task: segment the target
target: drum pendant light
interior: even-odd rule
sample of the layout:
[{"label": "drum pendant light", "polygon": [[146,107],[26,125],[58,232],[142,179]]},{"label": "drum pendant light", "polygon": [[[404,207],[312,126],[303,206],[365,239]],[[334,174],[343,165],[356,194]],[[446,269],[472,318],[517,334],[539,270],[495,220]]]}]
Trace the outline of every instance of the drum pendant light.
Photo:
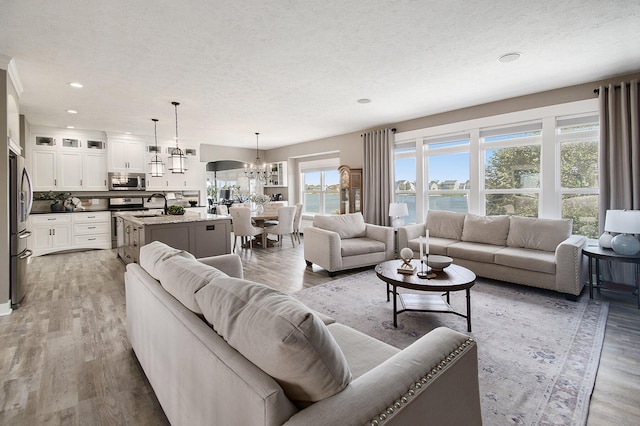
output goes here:
[{"label": "drum pendant light", "polygon": [[151,119],[154,123],[155,148],[155,156],[151,159],[150,163],[150,173],[152,177],[162,177],[164,173],[164,164],[158,154],[157,135],[157,125],[158,119]]},{"label": "drum pendant light", "polygon": [[178,125],[177,106],[181,104],[175,101],[171,103],[174,105],[175,112],[176,128],[176,134],[175,138],[176,142],[176,147],[172,149],[169,157],[170,161],[170,165],[169,169],[175,174],[183,174],[187,170],[186,163],[186,158],[183,152],[178,145]]}]

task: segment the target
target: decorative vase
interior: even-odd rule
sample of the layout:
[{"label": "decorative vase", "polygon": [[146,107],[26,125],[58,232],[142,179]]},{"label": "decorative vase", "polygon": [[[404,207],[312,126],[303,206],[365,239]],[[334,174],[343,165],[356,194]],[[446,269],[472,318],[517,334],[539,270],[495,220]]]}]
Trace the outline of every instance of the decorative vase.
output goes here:
[{"label": "decorative vase", "polygon": [[264,212],[264,204],[258,203],[256,205],[256,213],[261,214]]},{"label": "decorative vase", "polygon": [[64,211],[64,207],[63,203],[57,201],[51,204],[51,211],[55,211],[57,212]]}]

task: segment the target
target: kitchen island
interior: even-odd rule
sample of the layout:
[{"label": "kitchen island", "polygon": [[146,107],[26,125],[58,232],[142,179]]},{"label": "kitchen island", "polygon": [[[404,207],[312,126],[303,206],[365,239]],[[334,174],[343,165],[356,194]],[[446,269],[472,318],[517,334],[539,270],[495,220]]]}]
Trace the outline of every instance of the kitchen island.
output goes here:
[{"label": "kitchen island", "polygon": [[126,263],[139,262],[139,247],[154,241],[161,241],[173,247],[187,251],[199,258],[231,253],[231,247],[230,233],[231,229],[231,220],[230,216],[191,212],[187,211],[184,215],[167,215],[148,212],[125,212],[117,213],[117,236],[118,256]]}]

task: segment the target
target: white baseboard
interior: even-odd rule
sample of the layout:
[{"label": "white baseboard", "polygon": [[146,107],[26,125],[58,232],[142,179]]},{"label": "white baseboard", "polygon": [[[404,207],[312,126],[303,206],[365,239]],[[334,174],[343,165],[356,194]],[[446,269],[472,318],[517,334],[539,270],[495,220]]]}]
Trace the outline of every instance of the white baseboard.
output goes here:
[{"label": "white baseboard", "polygon": [[6,303],[0,304],[0,316],[6,316],[12,313],[11,305],[11,301],[10,300]]}]

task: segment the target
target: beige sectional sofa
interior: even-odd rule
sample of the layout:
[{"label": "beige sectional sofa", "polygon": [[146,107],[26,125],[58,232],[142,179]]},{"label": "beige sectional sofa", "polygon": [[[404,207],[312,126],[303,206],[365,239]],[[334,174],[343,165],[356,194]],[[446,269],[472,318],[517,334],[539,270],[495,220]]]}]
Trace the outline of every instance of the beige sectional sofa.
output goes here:
[{"label": "beige sectional sofa", "polygon": [[513,216],[482,216],[442,211],[428,211],[425,223],[405,226],[398,229],[398,248],[410,247],[416,253],[419,249],[418,239],[429,231],[429,250],[431,254],[445,255],[454,259],[454,263],[465,267],[482,277],[553,290],[574,297],[580,294],[584,286],[581,249],[586,242],[586,236],[571,235],[573,222],[569,219],[544,219]]},{"label": "beige sectional sofa", "polygon": [[332,276],[338,271],[374,265],[394,258],[394,228],[364,223],[364,219],[361,213],[338,215],[315,215],[312,226],[304,228],[304,258],[308,266],[315,264],[324,268]]},{"label": "beige sectional sofa", "polygon": [[175,426],[220,425],[404,425],[408,424],[481,425],[476,343],[467,336],[446,328],[435,329],[401,351],[311,310],[295,299],[263,285],[243,280],[240,258],[234,254],[196,260],[190,255],[157,242],[141,247],[141,264],[129,264],[125,273],[127,326],[129,341],[170,422]]}]

